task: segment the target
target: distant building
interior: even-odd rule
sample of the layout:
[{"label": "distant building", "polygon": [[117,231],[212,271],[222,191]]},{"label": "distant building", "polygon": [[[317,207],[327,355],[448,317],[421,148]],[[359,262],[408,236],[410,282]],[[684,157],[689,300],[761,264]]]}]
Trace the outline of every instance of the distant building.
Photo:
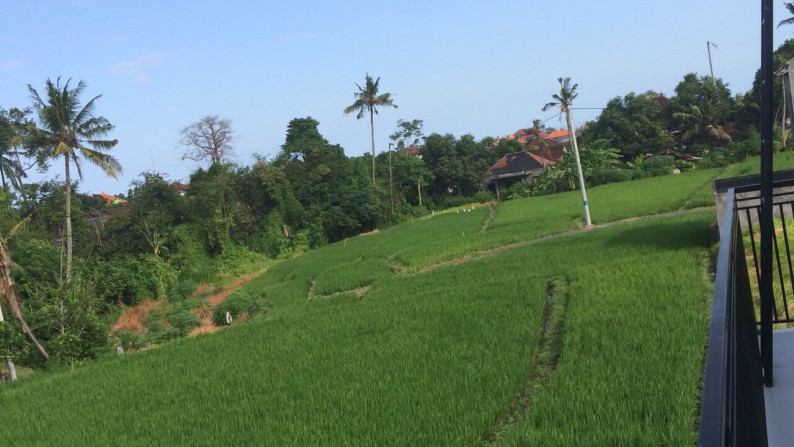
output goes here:
[{"label": "distant building", "polygon": [[93,198],[97,200],[100,205],[104,205],[105,207],[109,207],[117,205],[125,205],[128,203],[125,199],[103,193],[95,194],[94,193]]},{"label": "distant building", "polygon": [[[98,194],[93,194],[92,196],[97,202],[100,208],[93,210],[88,213],[88,221],[94,228],[101,226],[103,222],[113,215],[127,211],[127,200],[118,197],[103,193]],[[61,239],[57,239],[53,242],[60,247]]]},{"label": "distant building", "polygon": [[171,186],[178,192],[180,196],[185,196],[189,188],[189,184],[184,184],[176,181],[171,184]]},{"label": "distant building", "polygon": [[417,157],[421,159],[422,157],[419,147],[415,146],[411,146],[406,149],[406,153],[409,155],[412,155]]},{"label": "distant building", "polygon": [[548,134],[548,139],[558,143],[562,144],[566,143],[570,141],[570,134],[568,130],[557,130]]},{"label": "distant building", "polygon": [[488,190],[497,191],[501,189],[507,188],[518,182],[533,183],[539,177],[544,174],[547,168],[555,164],[556,159],[552,160],[545,155],[541,155],[538,151],[522,151],[507,154],[494,164],[483,176],[483,188]]}]

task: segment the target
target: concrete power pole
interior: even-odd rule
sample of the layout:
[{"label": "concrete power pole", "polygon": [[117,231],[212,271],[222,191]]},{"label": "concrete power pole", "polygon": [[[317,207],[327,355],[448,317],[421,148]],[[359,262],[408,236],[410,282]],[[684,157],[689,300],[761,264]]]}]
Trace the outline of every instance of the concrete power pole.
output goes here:
[{"label": "concrete power pole", "polygon": [[709,62],[711,78],[714,85],[716,88],[716,82],[713,71],[711,52],[710,50],[712,46],[718,49],[717,45],[712,42],[708,41],[707,42],[707,49]]},{"label": "concrete power pole", "polygon": [[392,157],[392,149],[393,143],[389,143],[389,177],[390,199],[391,210],[392,220],[394,217],[394,209],[393,190]]},{"label": "concrete power pole", "polygon": [[592,226],[585,186],[579,153],[573,121],[570,107],[566,105],[564,108],[566,115],[566,119],[571,139],[571,143],[575,158],[577,168],[579,184],[583,203],[584,212],[586,227]]}]

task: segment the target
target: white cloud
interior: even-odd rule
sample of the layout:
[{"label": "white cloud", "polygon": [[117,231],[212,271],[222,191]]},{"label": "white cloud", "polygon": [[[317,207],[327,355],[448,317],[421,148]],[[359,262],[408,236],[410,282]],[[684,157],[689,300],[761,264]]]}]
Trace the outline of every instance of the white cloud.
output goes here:
[{"label": "white cloud", "polygon": [[19,60],[12,60],[8,61],[0,61],[0,72],[5,71],[10,71],[18,68],[22,66],[23,65],[23,61]]},{"label": "white cloud", "polygon": [[147,73],[148,69],[161,63],[162,63],[165,58],[165,53],[156,53],[158,54],[153,54],[141,56],[130,62],[122,62],[110,65],[108,69],[111,75],[129,76],[133,78],[134,82],[139,83],[146,82],[150,79]]}]

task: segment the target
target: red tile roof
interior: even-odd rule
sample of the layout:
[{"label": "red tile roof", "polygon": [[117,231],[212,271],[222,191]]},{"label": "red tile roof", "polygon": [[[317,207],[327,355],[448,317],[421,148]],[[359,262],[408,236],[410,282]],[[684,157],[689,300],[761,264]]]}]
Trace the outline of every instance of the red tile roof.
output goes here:
[{"label": "red tile roof", "polygon": [[548,138],[551,139],[564,137],[568,137],[570,135],[569,134],[568,130],[557,130],[548,135]]},{"label": "red tile roof", "polygon": [[420,149],[416,146],[411,146],[406,149],[406,153],[410,155],[419,155],[420,153]]},{"label": "red tile roof", "polygon": [[104,193],[94,194],[94,197],[99,197],[105,200],[105,206],[120,205],[126,204],[128,202],[124,199],[120,198]]}]

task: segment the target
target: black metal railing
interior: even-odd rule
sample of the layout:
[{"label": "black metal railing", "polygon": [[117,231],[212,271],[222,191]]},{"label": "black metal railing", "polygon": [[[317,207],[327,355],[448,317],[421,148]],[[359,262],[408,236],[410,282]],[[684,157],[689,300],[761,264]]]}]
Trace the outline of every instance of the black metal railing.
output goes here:
[{"label": "black metal railing", "polygon": [[[794,313],[789,308],[792,301],[792,293],[794,293],[794,264],[792,264],[792,254],[791,243],[794,243],[794,234],[790,234],[794,229],[794,180],[774,181],[773,204],[774,219],[778,221],[775,227],[775,234],[772,238],[773,258],[773,280],[774,297],[772,311],[772,324],[794,324]],[[735,188],[735,208],[741,227],[749,238],[749,244],[745,248],[752,261],[751,269],[754,273],[753,292],[757,301],[760,296],[759,287],[761,274],[759,257],[760,251],[760,232],[759,225],[761,208],[760,201],[760,185],[750,185]],[[760,317],[756,322],[760,325]]]},{"label": "black metal railing", "polygon": [[735,192],[733,188],[728,191],[714,286],[714,294],[702,397],[699,439],[699,446],[767,446],[766,418],[764,400],[762,370],[752,293],[746,260],[740,214],[736,209]]}]

